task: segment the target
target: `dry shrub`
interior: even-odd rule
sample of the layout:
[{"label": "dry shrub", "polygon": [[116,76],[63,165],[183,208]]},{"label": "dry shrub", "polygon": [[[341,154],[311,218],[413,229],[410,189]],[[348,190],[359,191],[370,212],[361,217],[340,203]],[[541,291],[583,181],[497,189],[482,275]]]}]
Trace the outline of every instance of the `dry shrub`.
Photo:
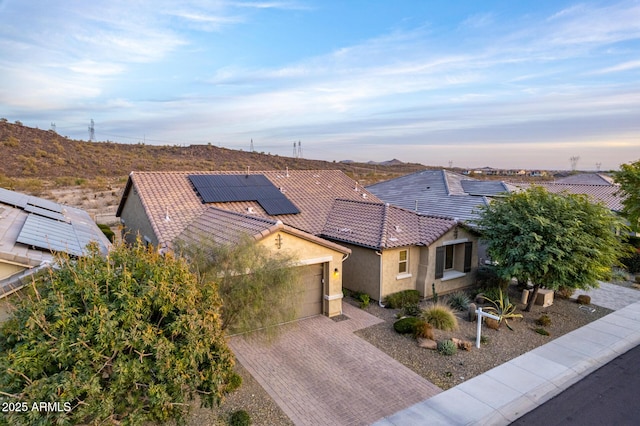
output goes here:
[{"label": "dry shrub", "polygon": [[419,338],[424,338],[428,339],[435,340],[433,332],[433,326],[426,322],[422,321],[415,324],[414,337]]},{"label": "dry shrub", "polygon": [[424,310],[421,316],[425,321],[437,329],[448,331],[452,331],[458,329],[458,323],[457,318],[450,307],[447,305],[436,303]]},{"label": "dry shrub", "polygon": [[577,303],[581,305],[588,305],[591,303],[591,299],[590,296],[586,295],[582,294],[584,295],[579,295],[577,298]]}]

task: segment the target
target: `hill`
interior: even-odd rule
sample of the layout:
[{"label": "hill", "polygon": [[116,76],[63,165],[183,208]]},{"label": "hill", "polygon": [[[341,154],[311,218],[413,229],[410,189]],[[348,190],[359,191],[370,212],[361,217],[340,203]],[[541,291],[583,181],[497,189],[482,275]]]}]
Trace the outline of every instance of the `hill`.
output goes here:
[{"label": "hill", "polygon": [[254,170],[301,169],[340,169],[365,184],[387,179],[427,168],[420,164],[403,163],[396,160],[387,165],[373,167],[369,164],[332,162],[279,156],[254,152],[246,152],[207,145],[175,146],[160,146],[140,144],[124,144],[112,142],[90,142],[69,139],[50,130],[40,130],[2,120],[0,124],[0,145],[3,154],[0,158],[0,174],[7,178],[35,178],[48,180],[73,182],[67,178],[91,179],[100,178],[124,178],[133,170],[144,171],[177,170],[244,170],[248,167]]}]

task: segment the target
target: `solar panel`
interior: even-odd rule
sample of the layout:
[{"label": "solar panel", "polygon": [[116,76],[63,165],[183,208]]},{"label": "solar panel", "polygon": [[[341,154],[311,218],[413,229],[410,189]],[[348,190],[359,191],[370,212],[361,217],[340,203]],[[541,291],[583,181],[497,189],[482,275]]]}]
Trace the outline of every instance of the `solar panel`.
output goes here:
[{"label": "solar panel", "polygon": [[32,213],[37,214],[37,215],[64,222],[69,222],[63,214],[32,205],[28,203],[24,208],[25,211]]},{"label": "solar panel", "polygon": [[71,224],[32,214],[30,214],[27,218],[20,232],[16,241],[19,243],[47,250],[66,252],[70,254],[79,256],[83,254],[83,251],[79,244],[76,234]]},{"label": "solar panel", "polygon": [[29,196],[12,191],[4,189],[5,188],[0,188],[0,202],[9,205],[17,207],[24,208],[27,204]]},{"label": "solar panel", "polygon": [[296,214],[300,212],[294,204],[274,185],[263,175],[189,175],[188,177],[204,203],[251,201],[257,201],[269,215]]},{"label": "solar panel", "polygon": [[28,204],[44,209],[59,213],[62,213],[62,207],[60,204],[44,199],[36,197],[31,196],[28,200]]}]

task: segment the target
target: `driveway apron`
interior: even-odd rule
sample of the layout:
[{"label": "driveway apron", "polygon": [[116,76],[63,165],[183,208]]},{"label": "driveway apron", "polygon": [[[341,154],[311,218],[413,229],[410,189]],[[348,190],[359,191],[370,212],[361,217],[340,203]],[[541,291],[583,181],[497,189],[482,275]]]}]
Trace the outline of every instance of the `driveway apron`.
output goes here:
[{"label": "driveway apron", "polygon": [[290,326],[274,341],[270,343],[238,336],[231,339],[230,344],[238,360],[262,386],[296,425],[366,425],[439,393],[440,389],[353,333],[357,330],[383,321],[344,302],[342,311],[349,319],[336,322],[322,315],[302,320]]}]

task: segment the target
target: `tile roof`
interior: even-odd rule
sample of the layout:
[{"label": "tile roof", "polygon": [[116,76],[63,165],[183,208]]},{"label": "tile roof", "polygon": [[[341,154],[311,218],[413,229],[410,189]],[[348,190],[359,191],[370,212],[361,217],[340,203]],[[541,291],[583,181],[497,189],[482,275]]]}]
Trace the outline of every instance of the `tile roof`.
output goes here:
[{"label": "tile roof", "polygon": [[210,243],[227,245],[238,244],[244,236],[259,240],[277,231],[283,231],[328,247],[347,254],[351,251],[336,244],[283,224],[280,220],[274,220],[267,218],[257,217],[226,210],[211,206],[188,225],[185,229],[175,240],[187,244],[205,244]]},{"label": "tile roof", "polygon": [[543,187],[549,192],[559,194],[563,193],[576,194],[581,194],[586,195],[596,202],[600,202],[607,206],[610,210],[617,212],[621,211],[623,207],[622,202],[623,198],[617,194],[620,189],[618,185],[597,185],[575,184],[542,182],[536,183],[517,183],[517,185],[525,189],[535,185]]},{"label": "tile roof", "polygon": [[367,187],[369,191],[384,201],[403,208],[427,215],[451,217],[464,221],[476,219],[478,215],[474,212],[480,205],[487,205],[489,201],[488,197],[498,196],[503,192],[512,192],[518,188],[503,182],[491,181],[482,181],[444,170],[425,170],[387,181],[371,185]]},{"label": "tile roof", "polygon": [[554,183],[571,184],[596,185],[603,185],[608,186],[616,184],[612,178],[604,174],[596,173],[581,173],[579,174],[572,175],[562,178],[556,179]]},{"label": "tile roof", "polygon": [[322,230],[335,200],[339,198],[355,200],[371,200],[377,202],[381,201],[339,170],[291,170],[289,171],[253,171],[249,173],[263,175],[277,187],[299,209],[301,213],[270,216],[262,208],[259,203],[252,201],[204,204],[188,179],[188,175],[203,174],[229,174],[241,175],[247,173],[242,171],[228,172],[132,172],[130,176],[116,216],[121,214],[130,190],[137,192],[161,246],[170,246],[172,241],[193,221],[211,206],[228,211],[281,221],[287,225],[317,236]]},{"label": "tile roof", "polygon": [[450,218],[426,216],[398,207],[383,203],[339,199],[335,202],[322,232],[322,236],[339,241],[376,249],[380,249],[416,245],[429,245],[435,241],[456,225],[456,221]]}]

